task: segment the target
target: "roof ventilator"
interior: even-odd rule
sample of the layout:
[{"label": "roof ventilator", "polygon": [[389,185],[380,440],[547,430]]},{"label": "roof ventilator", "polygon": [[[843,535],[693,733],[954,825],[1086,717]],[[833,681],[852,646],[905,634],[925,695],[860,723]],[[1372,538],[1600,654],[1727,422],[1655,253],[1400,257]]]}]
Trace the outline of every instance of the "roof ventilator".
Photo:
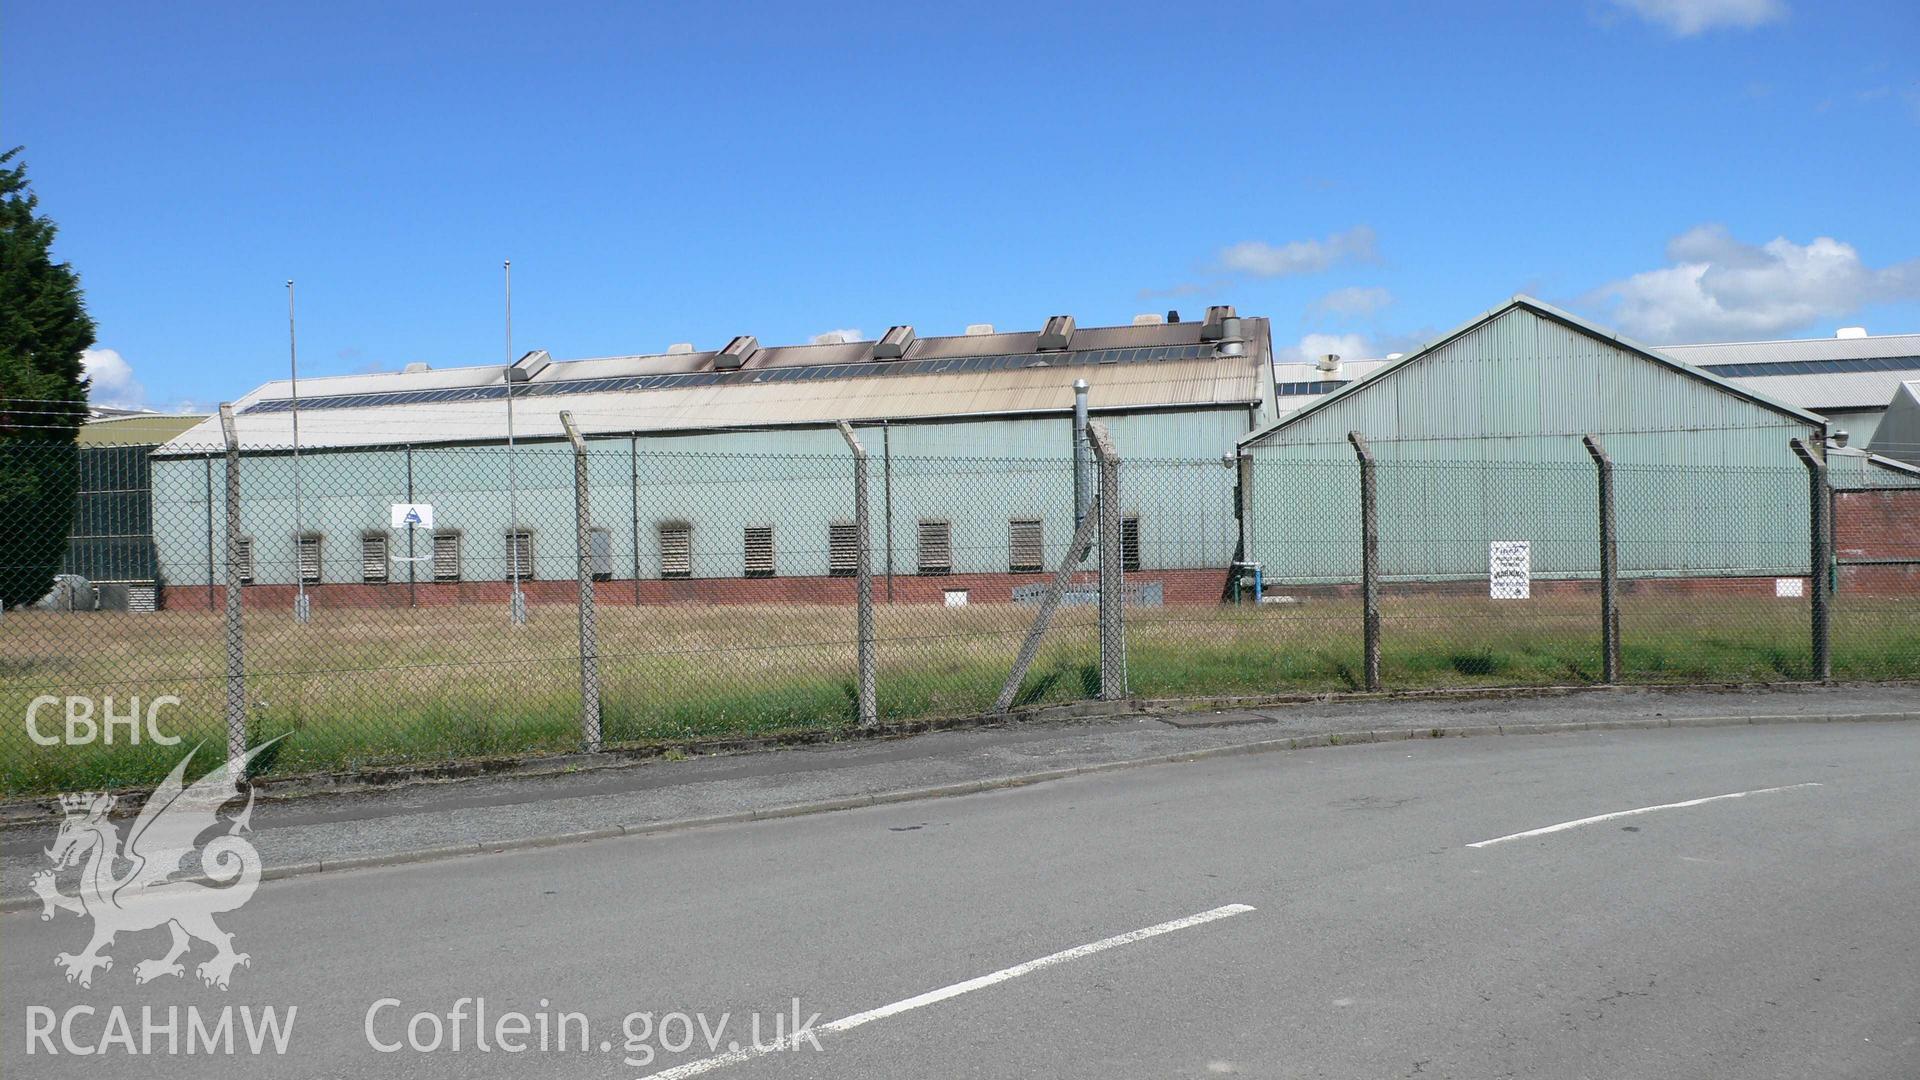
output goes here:
[{"label": "roof ventilator", "polygon": [[528,352],[507,369],[506,377],[508,382],[529,382],[533,377],[552,363],[552,359],[547,350],[541,349]]},{"label": "roof ventilator", "polygon": [[1072,315],[1056,315],[1048,319],[1038,338],[1037,351],[1063,351],[1068,349],[1075,327],[1075,321]]},{"label": "roof ventilator", "polygon": [[965,329],[965,336],[990,336],[996,332],[993,323],[973,323],[967,325]]},{"label": "roof ventilator", "polygon": [[691,354],[695,351],[693,343],[688,342],[671,343],[667,350],[667,355],[687,355]]},{"label": "roof ventilator", "polygon": [[1164,321],[1163,316],[1157,313],[1141,313],[1134,316],[1132,322],[1133,326],[1149,326],[1162,325]]},{"label": "roof ventilator", "polygon": [[1232,305],[1217,305],[1208,307],[1202,326],[1200,340],[1204,342],[1219,341],[1224,335],[1224,327],[1226,320],[1235,319],[1238,313]]},{"label": "roof ventilator", "polygon": [[751,335],[741,335],[734,338],[714,356],[713,362],[715,370],[730,370],[739,369],[758,349],[757,338]]},{"label": "roof ventilator", "polygon": [[874,344],[872,356],[876,360],[899,360],[915,340],[915,332],[910,325],[897,325],[892,327]]}]

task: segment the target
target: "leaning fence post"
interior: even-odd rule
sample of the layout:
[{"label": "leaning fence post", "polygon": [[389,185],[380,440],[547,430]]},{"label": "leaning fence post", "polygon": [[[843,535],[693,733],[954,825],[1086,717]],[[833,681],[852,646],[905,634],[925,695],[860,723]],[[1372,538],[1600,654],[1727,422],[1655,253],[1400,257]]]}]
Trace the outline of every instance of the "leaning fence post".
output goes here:
[{"label": "leaning fence post", "polygon": [[877,658],[872,592],[870,521],[868,498],[868,458],[864,448],[847,422],[839,421],[836,426],[852,453],[854,460],[854,510],[856,541],[856,571],[858,675],[857,702],[858,723],[863,727],[877,724],[876,670]]},{"label": "leaning fence post", "polygon": [[[229,402],[219,405],[220,424],[225,444],[225,475],[226,571],[225,598],[227,755],[230,764],[244,757],[247,743],[244,650],[241,574],[239,551],[241,535],[240,498],[240,458],[233,410]],[[236,784],[244,782],[244,776],[235,775]]]},{"label": "leaning fence post", "polygon": [[1100,539],[1100,581],[1098,619],[1100,646],[1100,699],[1121,700],[1127,695],[1124,613],[1125,588],[1122,543],[1122,513],[1119,490],[1119,458],[1104,422],[1088,422],[1088,432],[1097,463],[1098,504]]},{"label": "leaning fence post", "polygon": [[600,752],[603,742],[591,544],[591,522],[588,481],[588,462],[585,443],[569,411],[562,411],[558,415],[573,448],[576,507],[576,544],[579,593],[578,608],[578,634],[581,704],[582,742],[586,752]]},{"label": "leaning fence post", "polygon": [[1066,553],[1044,593],[1036,615],[994,706],[994,713],[1002,714],[1008,711],[1036,655],[1042,639],[1076,569],[1089,553],[1098,523],[1096,515],[1089,514],[1082,517],[1070,542]]},{"label": "leaning fence post", "polygon": [[1814,678],[1819,681],[1831,680],[1829,578],[1831,561],[1829,548],[1828,521],[1829,494],[1826,463],[1799,438],[1792,438],[1789,445],[1808,470],[1810,494],[1811,651]]},{"label": "leaning fence post", "polygon": [[1597,467],[1600,535],[1600,582],[1603,646],[1603,681],[1608,684],[1618,683],[1621,663],[1620,625],[1617,598],[1618,562],[1613,462],[1596,435],[1587,434],[1582,441]]},{"label": "leaning fence post", "polygon": [[1361,512],[1363,563],[1362,578],[1365,688],[1369,691],[1381,690],[1380,667],[1380,620],[1378,591],[1379,575],[1378,525],[1376,495],[1375,461],[1365,436],[1359,431],[1350,431],[1348,437],[1359,459],[1361,479]]}]

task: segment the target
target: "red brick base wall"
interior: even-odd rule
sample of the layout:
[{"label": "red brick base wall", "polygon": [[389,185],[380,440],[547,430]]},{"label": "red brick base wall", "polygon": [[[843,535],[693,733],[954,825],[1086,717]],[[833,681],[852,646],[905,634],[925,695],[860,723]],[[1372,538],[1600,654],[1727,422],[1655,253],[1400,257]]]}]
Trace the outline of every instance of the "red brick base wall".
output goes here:
[{"label": "red brick base wall", "polygon": [[1842,560],[1863,558],[1920,560],[1920,489],[1892,490],[1836,493],[1834,497],[1834,545],[1836,558]]},{"label": "red brick base wall", "polygon": [[[615,605],[665,605],[854,604],[856,597],[853,577],[778,577],[596,581],[596,603]],[[331,608],[408,606],[411,587],[413,605],[506,604],[512,590],[510,581],[446,583],[320,584],[306,588],[314,606]],[[1015,588],[1046,584],[1049,574],[959,574],[930,576],[894,575],[893,596],[896,603],[944,604],[947,591],[966,590],[969,603],[1011,603]],[[1207,605],[1220,603],[1227,594],[1229,571],[1225,569],[1140,571],[1126,576],[1131,586],[1159,583],[1164,603],[1171,605]],[[575,580],[523,580],[522,590],[530,604],[574,604],[579,594]],[[290,585],[245,586],[243,604],[270,610],[292,608],[298,590]],[[170,608],[205,608],[210,591],[203,586],[167,588],[164,605]],[[885,575],[875,575],[872,588],[877,602],[886,599]],[[211,589],[213,607],[224,608],[224,586]]]},{"label": "red brick base wall", "polygon": [[[1775,597],[1777,576],[1756,577],[1631,578],[1619,581],[1619,594],[1623,599],[1639,596],[1714,596]],[[1487,599],[1490,585],[1483,579],[1434,582],[1382,582],[1381,591],[1384,596],[1446,596]],[[1268,582],[1265,589],[1269,597],[1284,595],[1313,599],[1342,598],[1359,599],[1362,587],[1358,584],[1288,585]],[[1534,579],[1529,589],[1534,598],[1599,596],[1599,580]],[[1804,596],[1807,587],[1805,576],[1798,576]]]}]

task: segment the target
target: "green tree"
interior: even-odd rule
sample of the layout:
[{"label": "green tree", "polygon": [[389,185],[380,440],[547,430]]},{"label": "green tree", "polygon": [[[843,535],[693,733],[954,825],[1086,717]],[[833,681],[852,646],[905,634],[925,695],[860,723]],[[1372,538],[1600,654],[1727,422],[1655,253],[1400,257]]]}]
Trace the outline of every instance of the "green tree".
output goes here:
[{"label": "green tree", "polygon": [[0,605],[19,606],[45,595],[64,555],[72,525],[77,482],[76,433],[86,414],[87,388],[81,354],[95,342],[95,327],[85,308],[78,277],[69,264],[54,261],[51,249],[57,226],[41,213],[17,147],[0,155]]}]

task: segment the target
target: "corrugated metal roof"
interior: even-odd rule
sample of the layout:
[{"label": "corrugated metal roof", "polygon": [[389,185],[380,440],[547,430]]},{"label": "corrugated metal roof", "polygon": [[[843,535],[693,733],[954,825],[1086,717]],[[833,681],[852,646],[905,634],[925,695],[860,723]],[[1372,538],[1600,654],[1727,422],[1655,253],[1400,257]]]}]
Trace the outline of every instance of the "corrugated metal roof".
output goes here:
[{"label": "corrugated metal roof", "polygon": [[[1667,346],[1662,351],[1685,362],[1713,369],[1729,365],[1742,365],[1738,370],[1717,372],[1738,383],[1800,407],[1818,410],[1884,407],[1902,382],[1920,376],[1920,334],[1896,334],[1849,338],[1828,338],[1714,343]],[[1806,365],[1867,360],[1887,360],[1887,369],[1808,371]],[[1776,365],[1782,366],[1777,372],[1764,369]]]},{"label": "corrugated metal roof", "polygon": [[1816,411],[1854,409],[1884,408],[1902,383],[1915,377],[1920,371],[1918,367],[1909,371],[1815,374],[1730,376],[1730,381],[1774,398]]},{"label": "corrugated metal roof", "polygon": [[[904,362],[1004,355],[1009,347],[1024,351],[1038,340],[1035,333],[918,339],[901,361],[871,361],[871,342],[760,349],[726,384],[689,385],[681,378],[659,380],[673,385],[610,392],[515,393],[515,434],[528,438],[559,435],[558,411],[568,409],[586,434],[701,430],[823,424],[839,420],[904,419],[1071,411],[1075,378],[1087,378],[1093,410],[1254,404],[1264,400],[1270,355],[1267,320],[1248,317],[1245,356],[1213,357],[1208,349],[1178,349],[1198,357],[1142,358],[1126,363],[1097,363],[1108,349],[1198,345],[1199,324],[1084,329],[1074,334],[1073,349],[1013,366],[983,364],[927,373]],[[300,409],[301,444],[310,447],[496,440],[505,437],[505,407],[503,399],[384,404],[340,401],[344,397],[501,386],[502,368],[494,366],[300,380],[302,401],[332,398],[335,407]],[[532,388],[576,379],[690,374],[710,369],[712,352],[554,362],[526,385]],[[291,446],[292,411],[268,405],[286,398],[286,382],[276,380],[234,402],[239,440],[249,446]],[[172,449],[188,453],[221,444],[217,416],[172,440]],[[752,373],[799,366],[823,377],[791,381],[757,380]],[[819,366],[849,368],[843,378]]]},{"label": "corrugated metal roof", "polygon": [[1708,343],[1662,346],[1661,351],[1691,364],[1704,365],[1739,363],[1783,363],[1829,359],[1853,359],[1920,355],[1920,334],[1897,334],[1849,338],[1828,338],[1741,342]]}]

